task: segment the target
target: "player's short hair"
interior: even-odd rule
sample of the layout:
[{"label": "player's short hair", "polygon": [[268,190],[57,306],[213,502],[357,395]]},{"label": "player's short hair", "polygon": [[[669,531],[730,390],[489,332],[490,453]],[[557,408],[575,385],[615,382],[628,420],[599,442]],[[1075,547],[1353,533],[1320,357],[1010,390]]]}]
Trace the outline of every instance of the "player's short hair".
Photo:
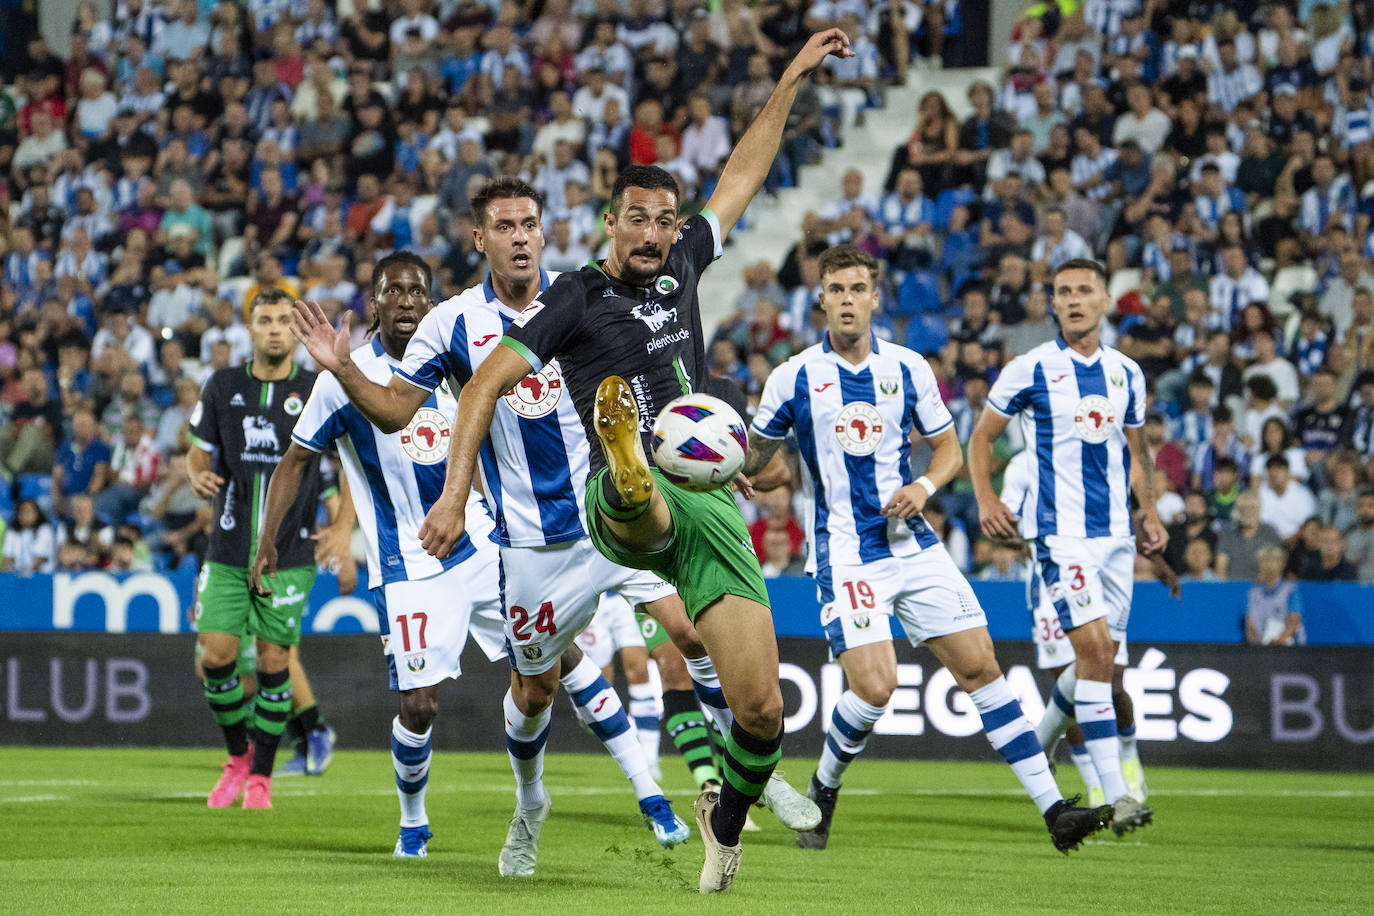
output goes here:
[{"label": "player's short hair", "polygon": [[647,190],[666,190],[672,192],[675,202],[678,202],[680,190],[677,180],[667,170],[655,165],[631,165],[620,171],[612,187],[610,203],[611,212],[618,214],[625,191],[630,188],[637,188]]},{"label": "player's short hair", "polygon": [[374,296],[383,280],[385,270],[392,265],[409,265],[417,267],[421,271],[427,289],[432,288],[432,271],[428,263],[412,252],[403,250],[393,252],[378,260],[373,268],[371,275],[371,285]]},{"label": "player's short hair", "polygon": [[293,299],[292,294],[282,289],[274,287],[260,290],[254,295],[248,306],[248,313],[250,318],[258,305],[272,305],[284,303],[288,305],[292,305]]},{"label": "player's short hair", "polygon": [[486,227],[486,211],[489,204],[494,200],[528,198],[535,203],[537,214],[542,218],[545,202],[544,195],[527,182],[515,176],[501,176],[484,183],[469,201],[473,222],[480,227]]},{"label": "player's short hair", "polygon": [[818,267],[823,283],[826,276],[837,271],[853,267],[863,267],[869,270],[872,282],[876,286],[879,276],[880,265],[876,258],[854,245],[845,243],[831,247],[820,254]]},{"label": "player's short hair", "polygon": [[1064,272],[1072,270],[1090,270],[1098,276],[1105,288],[1108,282],[1108,274],[1106,268],[1096,260],[1084,258],[1075,258],[1064,262],[1053,272],[1055,277]]},{"label": "player's short hair", "polygon": [[1291,470],[1287,457],[1282,454],[1271,454],[1265,462],[1265,466],[1266,470],[1281,468],[1285,470]]}]

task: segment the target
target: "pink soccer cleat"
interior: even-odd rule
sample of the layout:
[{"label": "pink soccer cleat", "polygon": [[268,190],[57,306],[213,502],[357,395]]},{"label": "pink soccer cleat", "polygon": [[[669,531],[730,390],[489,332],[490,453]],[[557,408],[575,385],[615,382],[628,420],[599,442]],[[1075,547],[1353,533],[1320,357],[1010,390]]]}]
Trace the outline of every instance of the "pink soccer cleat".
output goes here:
[{"label": "pink soccer cleat", "polygon": [[271,777],[257,774],[248,775],[244,790],[242,808],[246,810],[257,809],[263,810],[272,808],[271,797]]},{"label": "pink soccer cleat", "polygon": [[253,746],[250,744],[247,751],[241,755],[229,757],[223,766],[222,774],[209,795],[207,801],[207,806],[211,808],[223,808],[231,806],[237,799],[243,787],[244,781],[248,777],[254,754]]}]

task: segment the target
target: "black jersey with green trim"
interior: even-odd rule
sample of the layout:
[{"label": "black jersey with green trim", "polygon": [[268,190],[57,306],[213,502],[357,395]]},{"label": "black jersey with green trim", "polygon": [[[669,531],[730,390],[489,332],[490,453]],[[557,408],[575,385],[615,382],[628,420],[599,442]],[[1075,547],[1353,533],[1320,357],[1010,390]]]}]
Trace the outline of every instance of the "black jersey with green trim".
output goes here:
[{"label": "black jersey with green trim", "polygon": [[[270,383],[251,376],[251,364],[218,370],[207,380],[189,421],[192,444],[213,454],[212,469],[225,481],[216,497],[206,560],[237,567],[250,567],[256,554],[257,538],[270,477],[291,442],[291,433],[314,384],[317,375],[294,365],[288,378]],[[287,568],[314,565],[314,546],[310,538],[324,482],[316,458],[306,466],[296,498],[283,521],[278,538],[278,568]]]},{"label": "black jersey with green trim", "polygon": [[559,276],[512,324],[502,342],[526,357],[536,372],[556,358],[591,445],[590,464],[593,475],[606,463],[595,433],[593,417],[596,389],[604,378],[618,374],[628,383],[637,401],[645,452],[652,462],[651,431],[656,416],[671,399],[698,390],[708,376],[697,288],[698,277],[722,252],[719,224],[712,213],[705,211],[683,223],[658,277],[647,287],[633,286],[606,274],[597,262]]}]

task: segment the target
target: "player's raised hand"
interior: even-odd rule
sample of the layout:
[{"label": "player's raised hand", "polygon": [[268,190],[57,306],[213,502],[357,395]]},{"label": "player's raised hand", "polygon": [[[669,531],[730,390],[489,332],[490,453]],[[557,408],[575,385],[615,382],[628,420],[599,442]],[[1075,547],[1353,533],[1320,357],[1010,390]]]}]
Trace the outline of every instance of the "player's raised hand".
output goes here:
[{"label": "player's raised hand", "polygon": [[999,499],[995,497],[987,500],[979,499],[978,504],[980,527],[986,537],[1019,539],[1018,520],[1015,514]]},{"label": "player's raised hand", "polygon": [[838,28],[831,28],[812,35],[798,53],[789,68],[794,70],[796,76],[805,76],[818,68],[827,56],[842,58],[854,56],[849,44],[849,39],[845,32]]},{"label": "player's raised hand", "polygon": [[461,498],[451,498],[447,489],[432,506],[418,532],[423,546],[428,554],[440,560],[447,558],[465,531],[465,500]]},{"label": "player's raised hand", "polygon": [[344,312],[340,327],[336,332],[319,302],[313,300],[295,300],[293,314],[293,333],[304,346],[320,368],[337,374],[350,360],[351,341],[350,330],[350,312]]},{"label": "player's raised hand", "polygon": [[196,495],[204,499],[211,500],[216,496],[224,482],[223,478],[208,469],[190,475],[190,484],[193,491]]},{"label": "player's raised hand", "polygon": [[249,576],[249,583],[251,591],[257,595],[266,597],[272,595],[271,589],[265,585],[265,581],[276,575],[277,559],[277,553],[275,544],[268,540],[261,540],[258,545],[257,555]]}]

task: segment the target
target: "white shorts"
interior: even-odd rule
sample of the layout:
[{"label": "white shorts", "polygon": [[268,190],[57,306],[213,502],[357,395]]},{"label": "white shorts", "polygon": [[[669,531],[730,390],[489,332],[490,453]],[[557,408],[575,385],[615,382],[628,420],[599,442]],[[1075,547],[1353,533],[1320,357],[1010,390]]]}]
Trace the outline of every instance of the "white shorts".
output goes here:
[{"label": "white shorts", "polygon": [[1105,616],[1113,640],[1122,642],[1125,638],[1133,591],[1136,548],[1134,537],[1109,537],[1079,538],[1051,535],[1030,542],[1033,556],[1033,576],[1039,577],[1045,601],[1052,607],[1063,631],[1069,631]]},{"label": "white shorts", "polygon": [[576,638],[576,644],[598,668],[604,668],[610,664],[616,652],[628,646],[644,647],[645,643],[635,619],[635,612],[629,603],[616,592],[606,592],[601,595],[592,623]]},{"label": "white shorts", "polygon": [[926,640],[986,625],[985,615],[973,590],[943,546],[938,544],[911,557],[888,558],[857,566],[832,566],[833,600],[821,607],[821,621],[833,657],[853,648],[892,639],[891,619],[895,612],[914,647]]},{"label": "white shorts", "polygon": [[489,659],[495,662],[505,654],[505,638],[500,598],[499,565],[495,545],[479,546],[477,554],[443,572],[424,579],[391,583],[370,590],[378,614],[382,644],[390,672],[390,687],[394,690],[408,690],[431,686],[460,675],[460,656],[470,634]]},{"label": "white shorts", "polygon": [[672,586],[651,572],[618,566],[599,553],[588,537],[572,541],[545,547],[500,547],[507,649],[512,667],[524,675],[538,675],[558,663],[559,657],[591,623],[596,613],[600,594],[614,589],[632,608],[676,593]]},{"label": "white shorts", "polygon": [[[1044,591],[1039,585],[1039,575],[1033,572],[1028,600],[1031,608],[1033,625],[1032,640],[1036,646],[1038,669],[1053,669],[1073,663],[1076,657],[1072,646],[1064,632],[1055,609],[1046,598]],[[1117,666],[1124,667],[1129,664],[1127,641],[1123,635],[1114,661]]]}]

